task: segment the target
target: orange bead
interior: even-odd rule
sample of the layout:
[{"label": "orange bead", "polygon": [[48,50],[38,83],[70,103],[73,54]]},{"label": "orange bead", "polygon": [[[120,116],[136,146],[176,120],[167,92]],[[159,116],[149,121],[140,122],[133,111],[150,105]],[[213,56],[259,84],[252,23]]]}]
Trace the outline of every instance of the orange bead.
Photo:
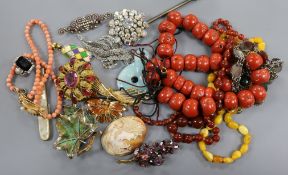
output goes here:
[{"label": "orange bead", "polygon": [[238,95],[237,95],[240,106],[240,107],[244,108],[248,108],[254,105],[255,101],[255,99],[251,91],[247,90],[243,90],[239,92]]},{"label": "orange bead", "polygon": [[168,44],[172,46],[175,44],[175,39],[174,35],[168,32],[164,32],[166,33],[161,33],[158,39],[158,42],[161,44]]},{"label": "orange bead", "polygon": [[263,68],[264,69],[260,69],[253,71],[250,76],[250,77],[253,83],[257,84],[261,84],[268,83],[270,79],[270,73],[267,69]]},{"label": "orange bead", "polygon": [[238,106],[238,99],[236,94],[232,92],[226,92],[224,98],[224,106],[226,109],[231,110],[236,109]]},{"label": "orange bead", "polygon": [[159,25],[158,28],[158,29],[160,33],[168,32],[172,34],[174,34],[176,30],[176,28],[175,24],[174,24],[171,22],[167,20],[162,21]]},{"label": "orange bead", "polygon": [[254,85],[249,88],[249,89],[252,93],[255,99],[256,103],[261,104],[259,103],[263,103],[267,95],[266,89],[263,86],[259,85]]},{"label": "orange bead", "polygon": [[165,58],[173,56],[174,51],[172,46],[168,44],[160,44],[157,48],[157,53],[160,58]]},{"label": "orange bead", "polygon": [[212,55],[211,53],[210,62],[210,69],[216,71],[214,70],[219,70],[221,68],[220,64],[221,66],[222,59],[222,55],[218,53],[213,53]]},{"label": "orange bead", "polygon": [[179,91],[180,90],[181,90],[186,80],[185,79],[183,76],[178,76],[176,80],[173,85],[175,89]]},{"label": "orange bead", "polygon": [[191,118],[197,117],[199,114],[199,108],[198,110],[199,102],[197,100],[193,99],[188,99],[183,102],[182,112],[186,117]]},{"label": "orange bead", "polygon": [[263,63],[263,58],[261,57],[262,56],[256,53],[252,52],[248,54],[246,58],[247,67],[251,69],[249,70],[255,70],[259,68]]},{"label": "orange bead", "polygon": [[189,54],[185,56],[184,59],[184,69],[188,71],[195,71],[197,67],[197,57],[195,55]]},{"label": "orange bead", "polygon": [[219,32],[213,29],[209,29],[204,36],[203,39],[202,39],[205,44],[209,46],[213,45],[219,38],[220,36],[219,37]]},{"label": "orange bead", "polygon": [[203,56],[198,57],[197,62],[197,71],[202,72],[208,72],[210,67],[209,58],[209,57],[205,55],[201,55]]},{"label": "orange bead", "polygon": [[168,21],[172,22],[176,27],[178,27],[182,25],[182,22],[183,20],[180,12],[176,11],[172,11],[168,13],[167,16]]},{"label": "orange bead", "polygon": [[194,83],[190,80],[186,80],[188,81],[185,81],[184,85],[183,85],[181,90],[179,91],[182,93],[187,96],[191,94],[192,89],[194,85]]},{"label": "orange bead", "polygon": [[179,111],[182,107],[183,103],[185,100],[186,99],[184,95],[180,93],[176,93],[174,94],[173,94],[169,101],[169,104],[170,108],[176,111]]},{"label": "orange bead", "polygon": [[194,27],[199,21],[197,17],[194,15],[190,14],[186,16],[185,15],[183,22],[183,26],[187,31],[191,31]]},{"label": "orange bead", "polygon": [[205,96],[205,90],[206,88],[204,86],[200,85],[195,85],[192,89],[190,97],[194,99],[198,100],[204,96]]},{"label": "orange bead", "polygon": [[205,116],[209,116],[216,112],[216,104],[213,98],[209,97],[202,97],[200,101],[200,102],[202,109],[203,113]]},{"label": "orange bead", "polygon": [[207,31],[208,31],[208,26],[205,24],[201,22],[200,22],[196,24],[192,31],[192,34],[198,39],[202,39]]},{"label": "orange bead", "polygon": [[172,86],[176,80],[178,76],[176,72],[174,70],[170,69],[168,69],[166,75],[167,73],[166,78],[162,79],[162,82],[164,86],[172,87]]}]

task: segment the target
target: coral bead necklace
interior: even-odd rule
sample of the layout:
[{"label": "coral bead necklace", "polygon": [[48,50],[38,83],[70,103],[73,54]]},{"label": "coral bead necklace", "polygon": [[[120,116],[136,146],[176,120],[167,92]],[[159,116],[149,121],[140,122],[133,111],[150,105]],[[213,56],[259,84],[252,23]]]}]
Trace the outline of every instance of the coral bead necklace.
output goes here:
[{"label": "coral bead necklace", "polygon": [[[29,59],[35,62],[36,68],[36,74],[32,89],[29,93],[26,93],[25,90],[19,88],[14,85],[12,81],[15,75],[16,70],[18,65],[15,63],[12,67],[6,81],[7,87],[13,92],[17,93],[19,96],[19,101],[24,109],[28,112],[34,115],[49,119],[57,117],[58,114],[60,114],[62,107],[62,99],[57,90],[58,97],[57,98],[57,105],[55,111],[49,115],[47,110],[43,109],[40,104],[41,96],[43,92],[45,84],[50,77],[53,81],[57,78],[56,77],[52,69],[54,53],[52,46],[52,42],[50,34],[47,26],[41,20],[34,19],[29,22],[25,28],[25,36],[28,43],[33,53],[23,55],[23,59]],[[48,63],[45,63],[41,57],[37,48],[34,42],[30,33],[32,29],[35,25],[39,26],[45,35],[46,40],[47,44],[48,56]],[[42,67],[44,70],[44,75],[41,74]]]}]

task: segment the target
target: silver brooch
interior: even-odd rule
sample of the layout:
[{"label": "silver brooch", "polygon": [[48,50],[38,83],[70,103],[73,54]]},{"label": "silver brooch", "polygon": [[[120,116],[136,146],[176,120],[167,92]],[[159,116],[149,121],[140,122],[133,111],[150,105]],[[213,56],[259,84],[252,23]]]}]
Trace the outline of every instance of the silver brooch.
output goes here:
[{"label": "silver brooch", "polygon": [[148,23],[144,21],[144,15],[134,10],[123,9],[123,10],[119,12],[117,10],[114,14],[114,18],[109,22],[110,31],[109,29],[109,35],[114,36],[112,37],[119,38],[124,44],[128,45],[132,45],[148,34],[145,30],[149,27]]},{"label": "silver brooch", "polygon": [[111,18],[114,15],[111,13],[99,14],[95,13],[93,14],[89,14],[85,16],[81,17],[79,17],[71,22],[69,26],[62,28],[61,27],[58,31],[59,34],[64,34],[65,32],[74,34],[75,33],[80,33],[94,29],[100,25],[100,24],[106,20]]},{"label": "silver brooch", "polygon": [[129,64],[133,62],[134,60],[132,55],[129,51],[124,48],[122,42],[117,38],[108,35],[106,36],[101,37],[98,41],[89,41],[85,40],[82,36],[78,35],[78,38],[81,40],[83,47],[90,51],[94,54],[96,59],[102,62],[104,68],[109,69],[113,68],[118,65],[118,61],[123,61],[124,64]]}]

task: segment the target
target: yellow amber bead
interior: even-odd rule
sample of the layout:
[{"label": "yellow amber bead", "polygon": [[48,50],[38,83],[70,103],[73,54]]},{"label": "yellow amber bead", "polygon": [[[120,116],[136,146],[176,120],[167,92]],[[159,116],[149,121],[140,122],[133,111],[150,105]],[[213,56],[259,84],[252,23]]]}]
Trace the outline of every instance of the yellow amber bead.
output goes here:
[{"label": "yellow amber bead", "polygon": [[240,125],[238,129],[239,132],[243,135],[247,135],[249,132],[248,128],[245,126],[244,125]]},{"label": "yellow amber bead", "polygon": [[207,137],[209,134],[209,130],[206,128],[205,128],[201,130],[200,133],[203,137]]},{"label": "yellow amber bead", "polygon": [[233,152],[231,158],[234,160],[241,158],[242,154],[239,150],[237,150]]},{"label": "yellow amber bead", "polygon": [[210,82],[209,84],[208,82],[208,87],[215,89],[216,89],[214,83]]},{"label": "yellow amber bead", "polygon": [[258,45],[258,49],[261,51],[264,51],[266,49],[266,45],[263,41],[263,43],[259,43]]},{"label": "yellow amber bead", "polygon": [[249,145],[247,144],[243,144],[240,148],[240,152],[243,154],[247,153],[249,149]]},{"label": "yellow amber bead", "polygon": [[218,114],[220,115],[224,115],[225,114],[225,110],[223,109],[219,111]]},{"label": "yellow amber bead", "polygon": [[220,125],[221,124],[223,120],[223,116],[221,115],[217,115],[214,120],[214,122],[216,125]]},{"label": "yellow amber bead", "polygon": [[224,120],[227,124],[228,123],[232,121],[232,114],[228,112],[228,113],[225,114]]},{"label": "yellow amber bead", "polygon": [[248,134],[244,136],[243,141],[244,144],[250,144],[251,142],[252,136],[249,134]]},{"label": "yellow amber bead", "polygon": [[235,130],[239,128],[239,124],[234,121],[230,121],[227,125],[229,128],[234,129],[235,129]]},{"label": "yellow amber bead", "polygon": [[233,159],[229,157],[225,157],[224,159],[224,163],[228,164],[233,163],[234,160]]},{"label": "yellow amber bead", "polygon": [[199,148],[202,152],[205,151],[206,151],[206,146],[205,142],[202,141],[198,143]]},{"label": "yellow amber bead", "polygon": [[207,78],[207,81],[210,83],[214,82],[215,78],[216,80],[216,75],[214,73],[210,73]]},{"label": "yellow amber bead", "polygon": [[207,151],[203,151],[203,156],[210,162],[214,161],[213,160],[213,154]]}]

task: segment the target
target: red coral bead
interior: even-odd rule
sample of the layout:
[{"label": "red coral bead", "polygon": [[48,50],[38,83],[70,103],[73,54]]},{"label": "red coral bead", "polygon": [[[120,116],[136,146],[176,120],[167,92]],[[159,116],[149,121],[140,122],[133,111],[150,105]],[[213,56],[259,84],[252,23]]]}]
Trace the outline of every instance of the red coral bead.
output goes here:
[{"label": "red coral bead", "polygon": [[170,69],[167,70],[167,74],[166,78],[162,79],[163,86],[164,85],[169,87],[173,87],[172,86],[176,80],[178,76],[176,72],[174,70]]},{"label": "red coral bead", "polygon": [[198,39],[202,39],[207,31],[208,31],[208,26],[205,24],[201,22],[200,22],[196,24],[192,31],[192,34]]},{"label": "red coral bead", "polygon": [[200,85],[195,85],[192,89],[190,97],[194,99],[198,100],[202,97],[205,96],[205,90],[206,88],[204,86]]},{"label": "red coral bead", "polygon": [[225,92],[231,91],[232,89],[232,81],[231,80],[227,78],[223,78],[222,81],[223,85],[222,83],[221,91],[222,90]]},{"label": "red coral bead", "polygon": [[165,44],[174,45],[175,43],[175,38],[173,34],[166,32],[165,33],[161,33],[158,39],[158,42],[161,44]]},{"label": "red coral bead", "polygon": [[148,72],[147,76],[145,77],[145,81],[150,84],[155,85],[157,85],[159,83],[160,79],[160,75],[156,72]]},{"label": "red coral bead", "polygon": [[174,93],[173,89],[169,87],[164,87],[160,92],[157,97],[157,99],[159,103],[168,103],[171,97]]},{"label": "red coral bead", "polygon": [[170,108],[176,111],[179,111],[181,108],[183,104],[183,103],[185,100],[186,99],[184,95],[180,93],[177,93],[173,94],[169,101],[169,104]]},{"label": "red coral bead", "polygon": [[183,76],[178,76],[176,80],[173,85],[175,89],[179,91],[180,90],[181,90],[186,80],[185,79]]},{"label": "red coral bead", "polygon": [[171,68],[175,70],[176,71],[182,71],[184,68],[184,63],[185,65],[184,58],[183,56],[179,54],[175,54],[175,55],[171,57]]},{"label": "red coral bead", "polygon": [[155,68],[154,64],[150,61],[146,63],[145,67],[146,71],[153,71]]},{"label": "red coral bead", "polygon": [[226,92],[224,98],[224,106],[226,109],[231,110],[236,109],[238,106],[238,99],[236,94],[232,92]]},{"label": "red coral bead", "polygon": [[205,90],[205,97],[213,97],[215,93],[215,90],[212,88],[211,87],[207,87]]},{"label": "red coral bead", "polygon": [[252,52],[248,54],[246,58],[246,63],[248,68],[250,68],[250,70],[255,70],[259,68],[263,63],[263,58],[261,57],[262,56],[254,52]]},{"label": "red coral bead", "polygon": [[200,102],[202,109],[203,113],[205,116],[209,116],[216,112],[216,104],[213,98],[209,97],[202,97],[200,101]]},{"label": "red coral bead", "polygon": [[180,91],[182,91],[180,92],[187,96],[191,94],[192,89],[194,85],[194,83],[190,80],[186,80],[183,86]]},{"label": "red coral bead", "polygon": [[219,32],[213,29],[209,29],[204,36],[203,39],[202,39],[205,44],[209,46],[213,45],[219,38],[220,36],[219,37]]},{"label": "red coral bead", "polygon": [[174,34],[176,30],[176,28],[175,24],[174,24],[171,22],[167,20],[162,21],[159,25],[158,28],[158,29],[160,33],[168,32],[172,34]]},{"label": "red coral bead", "polygon": [[168,13],[167,16],[168,21],[169,21],[176,25],[176,27],[180,27],[178,26],[182,25],[182,21],[183,21],[181,13],[177,11],[172,11]]},{"label": "red coral bead", "polygon": [[184,59],[184,63],[185,61],[184,66],[185,70],[190,71],[195,71],[197,66],[197,57],[195,55],[189,54],[185,56]]},{"label": "red coral bead", "polygon": [[155,66],[160,68],[163,67],[163,64],[161,60],[155,57],[151,59],[151,63]]},{"label": "red coral bead", "polygon": [[197,62],[197,71],[202,72],[208,72],[210,68],[209,57],[205,55],[201,55],[203,56],[198,57]]},{"label": "red coral bead", "polygon": [[163,62],[163,66],[167,69],[170,69],[171,68],[171,64],[170,59],[166,58],[165,58]]},{"label": "red coral bead", "polygon": [[197,17],[194,15],[190,14],[186,16],[185,15],[183,22],[183,26],[187,31],[191,31],[194,27],[199,21]]},{"label": "red coral bead", "polygon": [[265,99],[267,95],[266,89],[263,86],[259,85],[255,85],[251,86],[249,90],[251,91],[254,96],[256,103],[260,104],[260,103],[264,102]]},{"label": "red coral bead", "polygon": [[237,95],[240,107],[244,108],[248,108],[254,105],[255,101],[255,99],[251,91],[247,90],[243,90],[239,92],[238,95]]},{"label": "red coral bead", "polygon": [[252,72],[250,76],[251,79],[253,83],[258,84],[268,83],[270,79],[270,73],[267,69],[263,68],[264,69],[259,69]]},{"label": "red coral bead", "polygon": [[168,44],[160,44],[157,48],[157,53],[159,57],[164,58],[168,58],[166,57],[170,58],[169,57],[173,56],[174,51],[172,46]]},{"label": "red coral bead", "polygon": [[197,117],[199,114],[199,108],[198,110],[199,102],[197,100],[193,99],[188,99],[184,101],[183,105],[182,112],[186,117],[190,118]]},{"label": "red coral bead", "polygon": [[220,67],[222,60],[222,55],[218,53],[213,53],[212,55],[211,53],[210,62],[210,69],[216,71],[214,70],[219,70],[221,66]]},{"label": "red coral bead", "polygon": [[221,38],[220,38],[212,45],[211,50],[212,53],[222,53],[224,50],[226,45],[226,41]]}]

